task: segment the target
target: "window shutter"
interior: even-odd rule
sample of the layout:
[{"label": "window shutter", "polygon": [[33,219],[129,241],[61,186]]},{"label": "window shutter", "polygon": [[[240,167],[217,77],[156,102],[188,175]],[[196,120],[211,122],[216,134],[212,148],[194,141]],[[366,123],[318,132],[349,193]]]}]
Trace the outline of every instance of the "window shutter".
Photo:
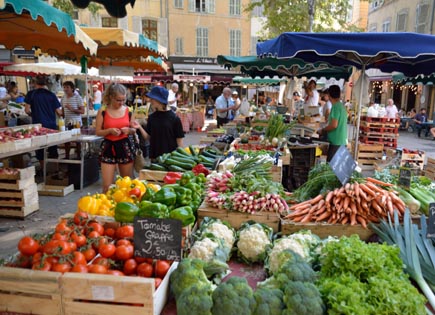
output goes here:
[{"label": "window shutter", "polygon": [[118,27],[124,29],[124,30],[128,30],[128,18],[126,17],[122,18],[118,18]]},{"label": "window shutter", "polygon": [[158,21],[158,43],[164,47],[167,47],[168,49],[168,56],[169,54],[169,48],[170,48],[168,44],[168,26],[167,19],[165,18],[159,18]]},{"label": "window shutter", "polygon": [[132,30],[137,33],[142,34],[142,20],[140,16],[132,16]]},{"label": "window shutter", "polygon": [[215,0],[206,0],[206,12],[209,13],[215,13]]},{"label": "window shutter", "polygon": [[187,0],[189,1],[188,6],[188,7],[189,12],[193,12],[197,11],[195,9],[196,6],[195,5],[195,0]]}]

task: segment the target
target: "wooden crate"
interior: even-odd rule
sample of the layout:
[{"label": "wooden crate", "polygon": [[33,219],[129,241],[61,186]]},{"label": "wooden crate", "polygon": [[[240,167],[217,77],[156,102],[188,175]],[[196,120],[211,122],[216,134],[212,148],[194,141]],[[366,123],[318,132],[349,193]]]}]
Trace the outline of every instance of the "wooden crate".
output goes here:
[{"label": "wooden crate", "polygon": [[403,166],[407,164],[414,168],[418,168],[422,171],[424,167],[425,155],[426,154],[422,151],[421,150],[419,154],[415,153],[402,153],[401,156],[400,166]]},{"label": "wooden crate", "polygon": [[367,240],[375,232],[368,228],[363,228],[360,224],[356,225],[351,225],[319,223],[298,223],[287,220],[281,220],[281,233],[284,235],[289,235],[298,231],[303,230],[311,230],[311,232],[317,235],[321,238],[325,238],[329,236],[350,236],[354,234],[358,234],[361,240]]},{"label": "wooden crate", "polygon": [[435,180],[435,159],[433,158],[428,158],[427,161],[427,163],[425,167],[424,175],[429,178],[433,180]]},{"label": "wooden crate", "polygon": [[167,173],[167,171],[158,171],[146,169],[142,169],[139,173],[139,179],[141,180],[145,180],[149,182],[153,182],[161,184],[162,182],[163,184],[163,180]]},{"label": "wooden crate", "polygon": [[229,223],[233,227],[237,229],[245,222],[251,220],[261,223],[263,223],[273,228],[274,232],[279,232],[280,219],[278,214],[274,212],[270,212],[264,211],[251,214],[223,209],[214,208],[207,206],[204,201],[197,210],[198,216],[198,224],[202,221],[204,217],[209,217],[218,218]]},{"label": "wooden crate", "polygon": [[64,315],[119,315],[123,314],[136,315],[152,314],[156,315],[160,314],[167,301],[169,290],[169,281],[170,275],[176,268],[178,263],[174,262],[163,280],[157,290],[155,290],[154,283],[154,278],[103,275],[97,274],[65,273],[61,278],[62,309]]},{"label": "wooden crate", "polygon": [[38,183],[37,191],[39,195],[48,196],[56,196],[63,197],[73,192],[74,190],[74,184],[73,184],[66,186],[47,185],[42,183],[40,183],[39,185]]},{"label": "wooden crate", "polygon": [[9,314],[15,313],[26,314],[38,314],[42,315],[51,314],[62,314],[62,304],[60,284],[60,278],[62,274],[57,272],[50,272],[8,267],[0,267],[0,311]]},{"label": "wooden crate", "polygon": [[20,190],[30,186],[35,183],[35,180],[34,176],[24,179],[1,179],[0,182],[0,189]]},{"label": "wooden crate", "polygon": [[208,137],[201,137],[200,140],[200,144],[212,144],[216,141],[216,137],[212,137],[206,136]]},{"label": "wooden crate", "polygon": [[36,204],[39,202],[37,189],[37,185],[38,184],[34,183],[22,190],[10,190],[0,189],[0,207],[7,207],[11,206],[16,207],[22,207],[27,205]]},{"label": "wooden crate", "polygon": [[[358,153],[357,158],[358,166],[365,170],[374,170],[375,166],[375,163],[382,161],[384,146],[383,144],[366,144],[358,143]],[[353,153],[353,147],[352,150]]]}]

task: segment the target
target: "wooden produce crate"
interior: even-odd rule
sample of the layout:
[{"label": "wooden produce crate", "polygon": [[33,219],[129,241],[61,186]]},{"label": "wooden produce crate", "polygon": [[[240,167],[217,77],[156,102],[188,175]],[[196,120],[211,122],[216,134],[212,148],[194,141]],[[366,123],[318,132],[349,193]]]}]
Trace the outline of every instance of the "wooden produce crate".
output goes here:
[{"label": "wooden produce crate", "polygon": [[424,168],[425,154],[423,151],[419,151],[419,153],[402,153],[401,156],[400,166],[404,166],[404,165],[408,164],[413,168],[419,168],[421,171]]},{"label": "wooden produce crate", "polygon": [[56,272],[50,272],[8,267],[0,267],[0,312],[6,312],[6,314],[38,314],[42,315],[53,314],[62,314],[62,304],[60,284],[60,278],[63,274]]},{"label": "wooden produce crate", "polygon": [[[375,170],[375,163],[382,161],[384,146],[383,144],[366,144],[358,143],[358,149],[357,158],[358,166],[363,170]],[[352,152],[354,151],[352,147]]]},{"label": "wooden produce crate", "polygon": [[294,222],[287,220],[281,220],[281,233],[284,235],[289,235],[293,233],[297,232],[301,230],[311,230],[311,232],[317,235],[321,238],[325,238],[329,236],[350,236],[354,234],[358,234],[361,240],[367,240],[375,232],[370,229],[362,227],[360,224],[356,225],[331,224],[323,223],[304,223]]},{"label": "wooden produce crate", "polygon": [[433,158],[428,158],[427,161],[427,163],[425,167],[424,175],[429,178],[433,180],[435,180],[435,159]]},{"label": "wooden produce crate", "polygon": [[37,188],[38,192],[39,195],[48,196],[54,196],[63,197],[73,192],[74,190],[74,184],[73,184],[66,186],[47,185],[47,184],[40,183]]},{"label": "wooden produce crate", "polygon": [[20,169],[13,169],[13,174],[6,172],[2,172],[0,169],[0,182],[6,180],[12,180],[27,179],[35,176],[35,169],[34,165],[29,167]]},{"label": "wooden produce crate", "polygon": [[201,137],[200,140],[200,144],[212,144],[216,141],[216,137],[211,136],[207,136],[205,137]]},{"label": "wooden produce crate", "polygon": [[156,290],[154,286],[154,278],[135,277],[103,275],[98,274],[66,273],[61,277],[62,307],[64,315],[119,315],[123,314],[136,315],[152,314],[156,315],[160,314],[167,301],[169,290],[169,281],[170,275],[176,268],[178,263],[174,262],[160,285]]},{"label": "wooden produce crate", "polygon": [[29,205],[38,204],[39,200],[38,197],[37,184],[33,183],[24,189],[20,190],[12,190],[0,189],[0,209],[3,207],[23,207]]},{"label": "wooden produce crate", "polygon": [[158,171],[146,169],[142,169],[139,173],[139,179],[141,180],[145,180],[149,182],[161,184],[163,183],[163,180],[167,173],[167,171]]},{"label": "wooden produce crate", "polygon": [[263,211],[252,214],[235,211],[229,211],[225,209],[220,209],[211,207],[206,205],[205,200],[197,210],[198,216],[198,225],[206,217],[218,218],[229,223],[233,228],[238,229],[245,221],[253,220],[257,222],[266,224],[274,230],[274,232],[279,232],[280,219],[278,214],[274,212]]}]

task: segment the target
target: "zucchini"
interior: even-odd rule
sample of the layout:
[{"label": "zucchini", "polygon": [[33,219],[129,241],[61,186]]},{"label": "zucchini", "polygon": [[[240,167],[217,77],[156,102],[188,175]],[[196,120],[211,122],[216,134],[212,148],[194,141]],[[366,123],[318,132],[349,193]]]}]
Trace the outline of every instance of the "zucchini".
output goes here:
[{"label": "zucchini", "polygon": [[189,145],[189,151],[190,151],[192,156],[196,156],[198,155],[194,147],[192,146],[194,145]]},{"label": "zucchini", "polygon": [[185,169],[175,165],[169,165],[168,168],[170,171],[181,172],[182,172],[189,171]]},{"label": "zucchini", "polygon": [[179,157],[180,156],[175,156],[170,158],[172,159],[170,160],[176,160],[176,161],[191,165],[191,167],[194,167],[197,163],[197,162],[191,159]]},{"label": "zucchini", "polygon": [[185,170],[190,170],[192,169],[194,165],[187,163],[183,162],[170,158],[165,161],[165,165],[169,167],[169,166],[174,165],[183,168]]},{"label": "zucchini", "polygon": [[193,156],[187,156],[175,151],[171,153],[171,158],[177,158],[177,159],[179,158],[192,161],[195,161],[195,157]]},{"label": "zucchini", "polygon": [[151,163],[149,167],[150,170],[163,171],[167,171],[167,168],[164,166],[160,164],[155,163]]},{"label": "zucchini", "polygon": [[183,149],[184,148],[178,147],[177,148],[175,151],[184,155],[185,155],[189,157],[192,155],[188,153]]},{"label": "zucchini", "polygon": [[200,158],[201,162],[204,162],[213,164],[215,162],[216,158],[209,158],[205,156],[202,155],[198,158]]},{"label": "zucchini", "polygon": [[215,154],[213,154],[207,151],[203,151],[200,155],[205,156],[209,158],[216,158],[217,155]]}]

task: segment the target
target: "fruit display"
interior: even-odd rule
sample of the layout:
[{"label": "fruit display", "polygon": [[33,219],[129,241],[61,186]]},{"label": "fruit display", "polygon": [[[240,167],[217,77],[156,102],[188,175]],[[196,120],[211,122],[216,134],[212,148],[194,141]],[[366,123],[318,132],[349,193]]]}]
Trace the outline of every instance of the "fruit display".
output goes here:
[{"label": "fruit display", "polygon": [[4,128],[0,129],[0,142],[8,142],[17,140],[22,139],[31,138],[35,136],[40,136],[49,134],[54,133],[58,133],[58,131],[38,126],[40,125],[29,125],[29,128],[23,128],[19,129],[13,128]]}]

